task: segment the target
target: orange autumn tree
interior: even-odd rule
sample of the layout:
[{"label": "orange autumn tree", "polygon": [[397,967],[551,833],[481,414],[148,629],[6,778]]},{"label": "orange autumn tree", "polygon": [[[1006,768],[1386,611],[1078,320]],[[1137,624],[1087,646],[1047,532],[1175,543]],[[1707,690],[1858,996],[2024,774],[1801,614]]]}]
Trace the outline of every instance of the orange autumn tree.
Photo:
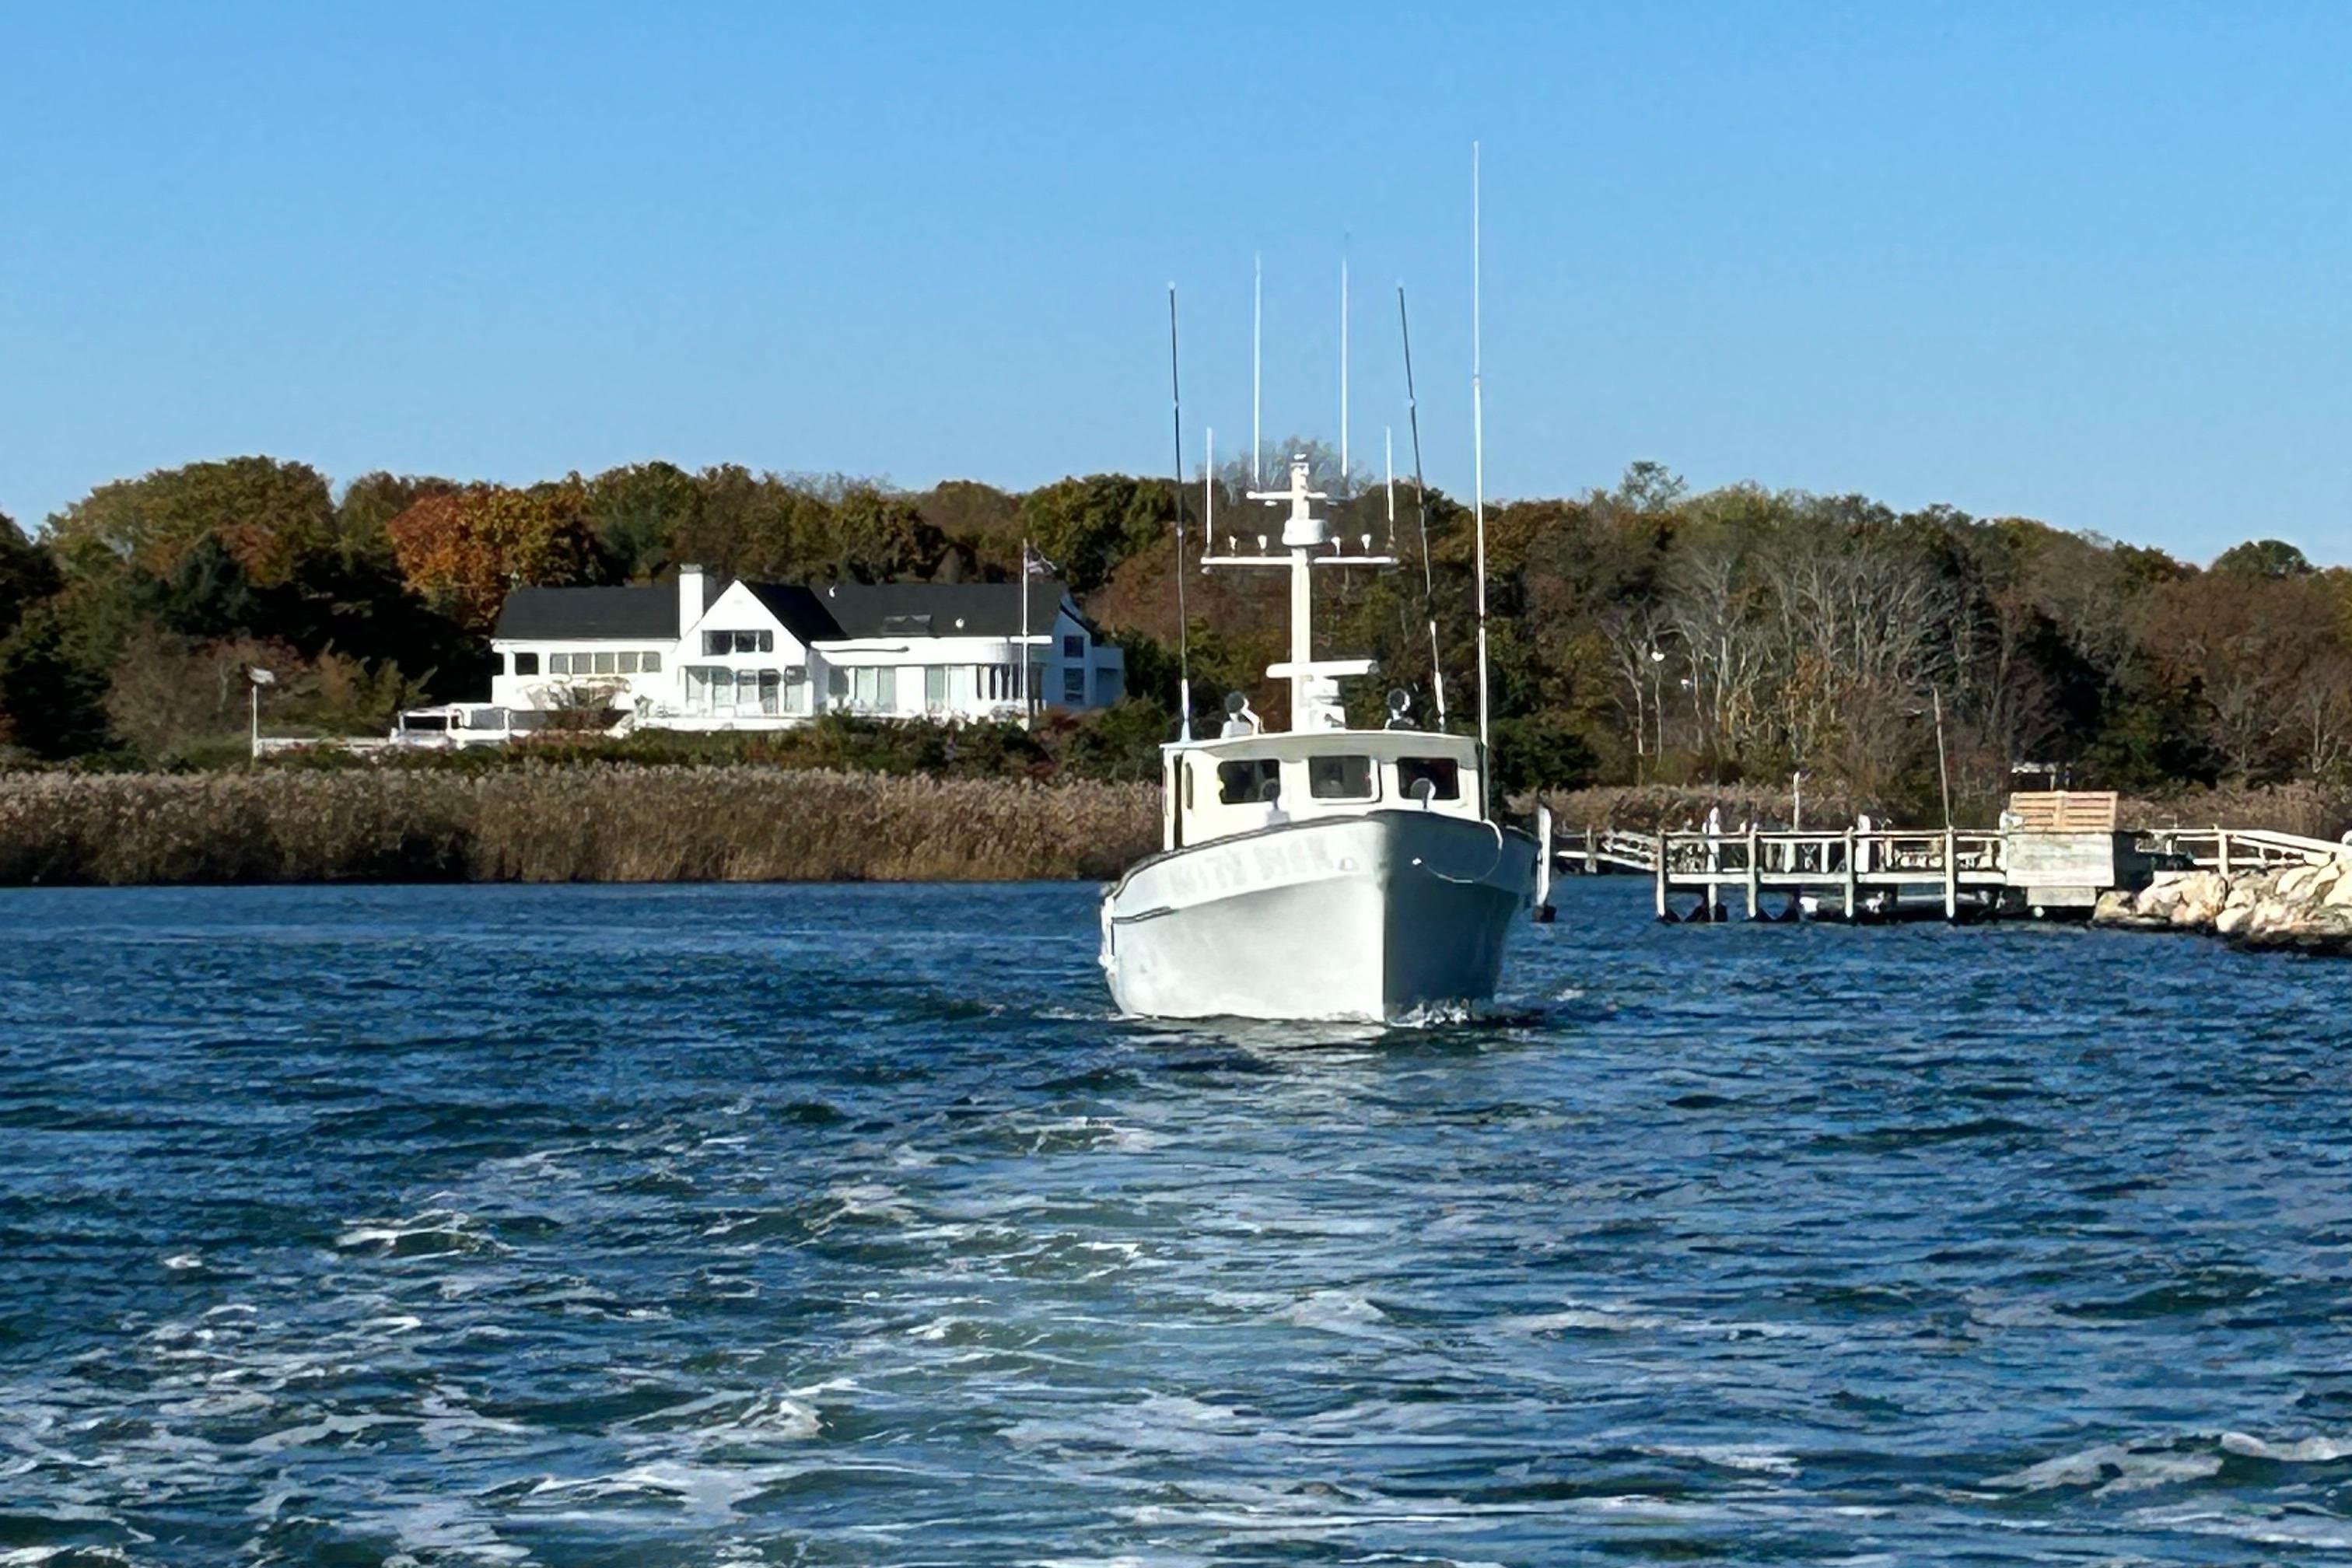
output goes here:
[{"label": "orange autumn tree", "polygon": [[472,631],[488,631],[511,586],[564,584],[590,581],[594,563],[594,535],[583,489],[575,479],[525,489],[482,484],[421,500],[386,525],[399,569],[411,589]]}]

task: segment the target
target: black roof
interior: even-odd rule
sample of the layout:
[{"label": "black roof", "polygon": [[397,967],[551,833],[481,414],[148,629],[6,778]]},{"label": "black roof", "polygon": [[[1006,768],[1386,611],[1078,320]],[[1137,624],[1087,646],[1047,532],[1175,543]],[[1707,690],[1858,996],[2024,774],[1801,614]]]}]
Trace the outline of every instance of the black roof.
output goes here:
[{"label": "black roof", "polygon": [[[839,584],[813,588],[795,584],[747,582],[744,585],[803,645],[829,640],[925,637],[1015,637],[1024,620],[1019,584]],[[677,585],[671,582],[649,585],[577,587],[520,587],[509,592],[493,635],[501,639],[575,640],[651,638],[679,637]],[[1068,596],[1065,584],[1053,579],[1028,583],[1030,630],[1034,636],[1049,632]],[[714,600],[723,582],[707,578],[706,604]]]},{"label": "black roof", "polygon": [[651,585],[568,587],[519,587],[509,593],[493,635],[501,639],[676,639],[678,635],[678,591],[675,582]]},{"label": "black roof", "polygon": [[[1019,584],[936,584],[903,583],[880,584],[839,584],[814,591],[846,637],[856,638],[909,637],[1015,637],[1021,633],[1023,615]],[[1051,579],[1029,583],[1029,623],[1032,635],[1049,632],[1068,594],[1063,584]]]},{"label": "black roof", "polygon": [[841,637],[845,634],[815,590],[794,584],[745,582],[745,586],[802,645]]}]

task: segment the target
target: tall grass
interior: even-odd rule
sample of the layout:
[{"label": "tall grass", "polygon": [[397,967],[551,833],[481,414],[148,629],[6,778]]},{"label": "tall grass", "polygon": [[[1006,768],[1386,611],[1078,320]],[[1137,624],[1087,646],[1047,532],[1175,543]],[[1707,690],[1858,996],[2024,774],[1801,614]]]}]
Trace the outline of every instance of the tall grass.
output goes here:
[{"label": "tall grass", "polygon": [[734,767],[525,767],[487,773],[381,771],[152,774],[0,773],[0,885],[420,880],[580,881],[1103,879],[1158,847],[1160,809],[1150,786],[930,778]]}]

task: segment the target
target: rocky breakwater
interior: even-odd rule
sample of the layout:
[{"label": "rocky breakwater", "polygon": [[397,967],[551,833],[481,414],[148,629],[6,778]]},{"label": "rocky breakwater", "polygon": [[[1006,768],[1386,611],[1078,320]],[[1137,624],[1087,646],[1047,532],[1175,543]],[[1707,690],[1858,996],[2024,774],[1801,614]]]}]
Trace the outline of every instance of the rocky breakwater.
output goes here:
[{"label": "rocky breakwater", "polygon": [[2339,858],[2226,875],[2211,870],[2159,873],[2148,887],[2137,892],[2111,891],[2100,899],[2092,920],[2097,925],[2133,930],[2164,930],[2207,933],[2242,947],[2352,954],[2352,858]]}]

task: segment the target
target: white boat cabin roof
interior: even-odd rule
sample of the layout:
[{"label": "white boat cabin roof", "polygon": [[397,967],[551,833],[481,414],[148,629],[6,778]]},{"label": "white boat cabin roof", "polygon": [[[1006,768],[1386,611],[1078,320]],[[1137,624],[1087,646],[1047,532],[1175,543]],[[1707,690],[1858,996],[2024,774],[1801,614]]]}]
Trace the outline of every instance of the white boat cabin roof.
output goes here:
[{"label": "white boat cabin roof", "polygon": [[1169,849],[1317,817],[1359,816],[1383,810],[1423,811],[1473,820],[1483,818],[1479,749],[1474,738],[1403,729],[1258,733],[1173,743],[1163,747],[1163,837]]}]

